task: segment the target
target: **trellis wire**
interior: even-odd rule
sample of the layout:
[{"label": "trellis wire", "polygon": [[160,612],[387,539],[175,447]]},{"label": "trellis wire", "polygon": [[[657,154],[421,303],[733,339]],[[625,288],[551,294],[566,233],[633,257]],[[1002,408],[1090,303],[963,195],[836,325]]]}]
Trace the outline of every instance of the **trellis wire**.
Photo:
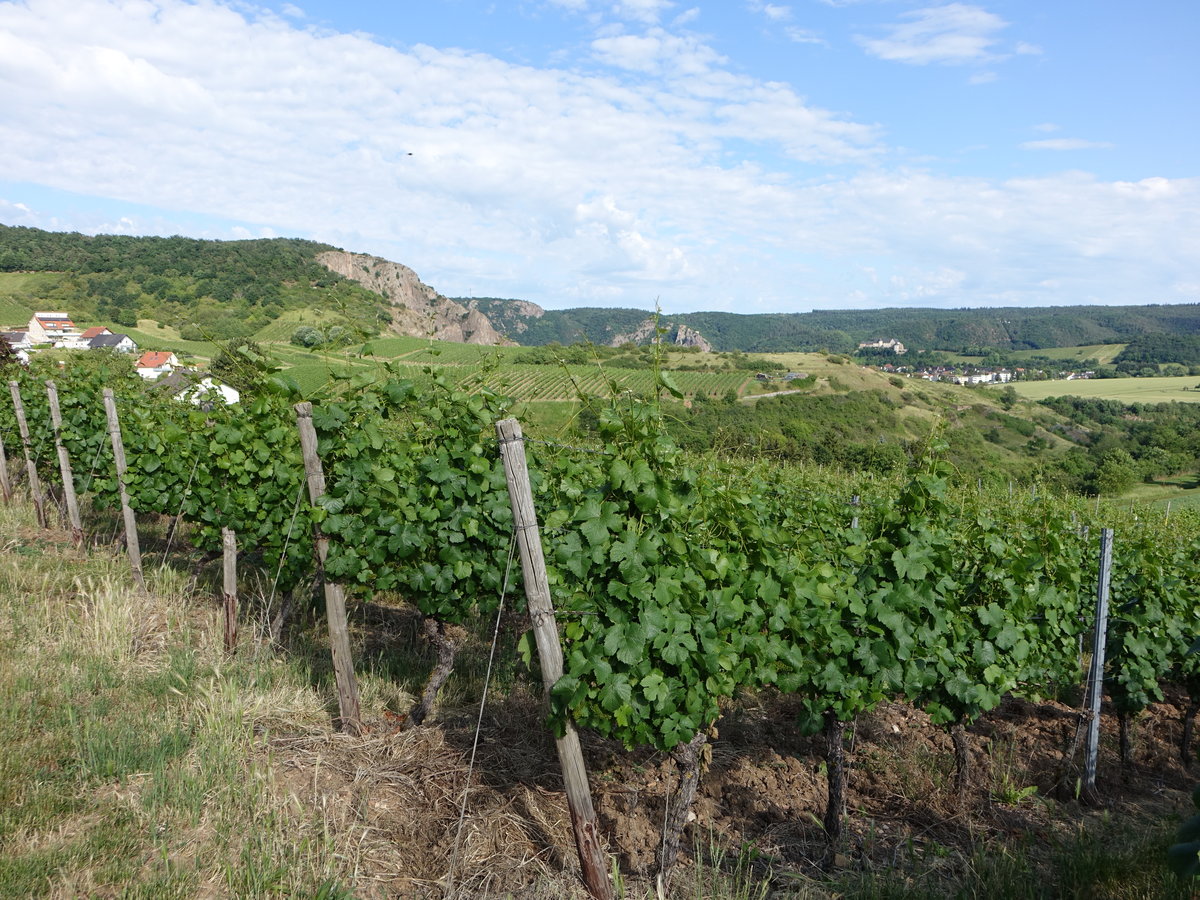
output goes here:
[{"label": "trellis wire", "polygon": [[469,762],[466,782],[463,791],[459,818],[447,881],[448,885],[447,895],[452,897],[455,871],[461,842],[461,836],[465,820],[465,814],[482,723],[494,661],[505,600],[510,581],[511,567],[517,543],[517,532],[515,527],[512,532],[501,593],[497,611],[496,618],[477,720]]},{"label": "trellis wire", "polygon": [[297,517],[306,483],[302,479],[293,512],[281,553],[279,564],[273,580],[270,594],[267,605],[269,611],[272,607],[279,578],[286,559],[286,554],[294,526],[295,521]]}]

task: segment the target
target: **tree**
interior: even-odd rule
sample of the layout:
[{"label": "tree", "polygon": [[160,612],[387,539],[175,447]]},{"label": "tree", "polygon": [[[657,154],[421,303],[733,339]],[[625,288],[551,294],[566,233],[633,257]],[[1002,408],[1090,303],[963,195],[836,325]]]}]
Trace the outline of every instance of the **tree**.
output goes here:
[{"label": "tree", "polygon": [[1096,475],[1096,485],[1099,493],[1110,494],[1120,494],[1129,489],[1139,479],[1139,465],[1126,450],[1118,448],[1108,451],[1102,459]]},{"label": "tree", "polygon": [[253,392],[261,387],[267,375],[277,370],[257,343],[244,337],[226,342],[209,367],[212,375],[242,392]]},{"label": "tree", "polygon": [[315,327],[306,325],[301,325],[295,329],[290,339],[291,343],[308,348],[313,348],[325,343],[326,338],[325,334]]}]

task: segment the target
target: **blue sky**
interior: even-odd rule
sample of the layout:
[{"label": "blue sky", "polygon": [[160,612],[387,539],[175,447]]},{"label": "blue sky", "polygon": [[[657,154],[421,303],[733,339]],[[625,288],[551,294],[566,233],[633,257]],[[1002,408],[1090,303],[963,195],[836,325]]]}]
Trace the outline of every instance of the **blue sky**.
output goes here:
[{"label": "blue sky", "polygon": [[246,2],[239,0],[0,0],[0,222],[61,230],[212,237],[302,236],[403,262],[445,295],[521,297],[552,307],[607,305],[756,312],[848,308],[1200,302],[1200,180],[1195,92],[1200,5],[1180,0],[992,0],[944,3],[907,0],[726,0],[720,3],[619,0]]}]

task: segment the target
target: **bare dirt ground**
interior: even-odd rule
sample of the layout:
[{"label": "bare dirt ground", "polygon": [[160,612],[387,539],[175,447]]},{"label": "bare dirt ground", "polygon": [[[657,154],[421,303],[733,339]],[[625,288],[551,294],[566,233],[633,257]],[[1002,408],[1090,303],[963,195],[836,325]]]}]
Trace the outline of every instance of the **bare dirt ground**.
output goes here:
[{"label": "bare dirt ground", "polygon": [[[265,735],[263,746],[282,785],[302,802],[323,807],[336,827],[360,830],[362,855],[353,889],[361,897],[584,896],[574,876],[577,864],[553,743],[534,689],[516,687],[485,709],[474,768],[468,773],[478,710],[471,707],[441,709],[425,726],[407,730],[391,712],[373,723],[365,740],[333,734]],[[884,704],[848,731],[850,774],[846,831],[837,861],[839,873],[883,872],[900,885],[921,884],[921,896],[939,896],[939,877],[950,883],[980,848],[1003,846],[1033,853],[1118,814],[1169,824],[1190,808],[1190,791],[1197,775],[1185,770],[1178,757],[1182,697],[1172,697],[1137,719],[1132,766],[1123,773],[1118,760],[1115,719],[1105,714],[1099,773],[1100,804],[1086,806],[1077,799],[1079,765],[1063,758],[1079,720],[1077,712],[1062,703],[1011,699],[969,729],[973,776],[963,808],[954,787],[954,759],[949,735],[906,704]],[[822,736],[804,736],[796,726],[795,702],[764,694],[743,700],[722,719],[686,838],[682,872],[698,858],[708,866],[742,866],[770,897],[842,897],[819,864],[826,847],[821,822],[826,794]],[[667,799],[676,784],[675,764],[664,754],[633,750],[585,733],[583,739],[599,820],[630,897],[653,896],[652,881]]]}]

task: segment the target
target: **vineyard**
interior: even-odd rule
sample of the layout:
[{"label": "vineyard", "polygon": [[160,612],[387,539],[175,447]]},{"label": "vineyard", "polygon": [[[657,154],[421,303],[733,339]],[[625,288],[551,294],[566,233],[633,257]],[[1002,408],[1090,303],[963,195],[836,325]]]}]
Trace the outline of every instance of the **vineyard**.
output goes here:
[{"label": "vineyard", "polygon": [[[664,812],[657,870],[665,892],[723,714],[747,694],[784,698],[803,731],[824,736],[826,868],[846,858],[847,728],[883,705],[903,701],[946,731],[955,751],[955,784],[962,802],[974,774],[965,732],[1008,698],[1074,697],[1078,712],[1057,778],[1062,792],[1096,802],[1094,725],[1102,691],[1120,724],[1116,752],[1128,764],[1139,714],[1173,685],[1191,698],[1178,753],[1191,758],[1191,721],[1200,705],[1200,657],[1187,652],[1200,634],[1200,515],[1099,512],[1087,502],[984,480],[960,485],[932,439],[902,478],[850,481],[684,454],[666,436],[655,394],[736,391],[746,375],[606,370],[515,365],[468,394],[442,370],[427,369],[415,380],[368,372],[346,381],[344,395],[310,408],[280,380],[238,406],[193,406],[147,393],[139,379],[101,364],[44,373],[13,371],[12,403],[0,403],[4,492],[20,470],[43,519],[62,504],[79,530],[76,496],[98,509],[124,509],[132,574],[141,577],[136,524],[159,518],[214,560],[236,548],[237,565],[259,571],[283,610],[305,605],[314,583],[324,585],[341,729],[356,735],[362,728],[344,609],[383,593],[399,597],[418,611],[438,662],[404,726],[422,726],[455,662],[460,629],[485,621],[507,653],[541,661],[549,699],[549,720],[565,769],[585,881],[592,896],[613,896],[608,860],[587,857],[599,846],[586,780],[572,787],[570,747],[577,729],[625,749],[649,748],[673,759],[678,780]],[[591,401],[596,433],[583,445],[522,439],[519,427],[498,438],[509,392],[531,399],[610,394],[608,402]],[[234,651],[239,613],[232,608],[225,638]],[[1077,700],[1106,637],[1103,666]],[[520,475],[528,465],[529,506],[518,499]],[[1101,538],[1111,537],[1111,569],[1101,567]],[[1107,628],[1095,629],[1100,596],[1108,603]]]}]

